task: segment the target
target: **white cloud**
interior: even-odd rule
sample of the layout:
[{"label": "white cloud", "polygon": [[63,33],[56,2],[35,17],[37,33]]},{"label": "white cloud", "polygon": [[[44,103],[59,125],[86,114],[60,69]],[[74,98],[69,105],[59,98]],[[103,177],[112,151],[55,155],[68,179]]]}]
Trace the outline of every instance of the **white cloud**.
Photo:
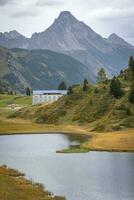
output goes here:
[{"label": "white cloud", "polygon": [[35,10],[31,9],[32,10],[28,9],[23,9],[25,10],[19,10],[11,14],[10,13],[10,17],[16,18],[20,18],[21,16],[21,18],[30,17],[36,17],[40,14]]},{"label": "white cloud", "polygon": [[40,7],[45,6],[55,6],[63,4],[63,1],[59,0],[38,0],[35,5]]},{"label": "white cloud", "polygon": [[3,6],[13,3],[13,0],[0,0],[0,6]]},{"label": "white cloud", "polygon": [[128,8],[130,9],[126,8],[118,8],[110,7],[106,6],[108,7],[99,8],[92,10],[89,15],[90,18],[103,19],[109,20],[110,19],[119,18],[123,18],[134,17],[134,7]]}]

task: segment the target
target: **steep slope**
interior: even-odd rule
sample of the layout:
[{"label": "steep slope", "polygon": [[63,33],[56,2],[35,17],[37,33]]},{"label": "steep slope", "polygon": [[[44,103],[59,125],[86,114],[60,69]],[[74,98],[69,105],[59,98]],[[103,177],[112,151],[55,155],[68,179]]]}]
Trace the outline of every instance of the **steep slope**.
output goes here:
[{"label": "steep slope", "polygon": [[87,50],[89,46],[96,48],[99,50],[103,50],[105,53],[106,47],[107,49],[107,44],[100,35],[99,35],[92,30],[92,29],[82,22],[78,21],[70,12],[66,11],[62,12],[61,12],[59,16],[49,28],[43,32],[33,34],[31,38],[31,43],[29,47],[30,48],[46,48],[48,49],[53,48],[58,51],[61,49],[61,51],[80,50]]},{"label": "steep slope", "polygon": [[[89,73],[94,81],[98,71],[100,67],[104,67],[106,70],[109,76],[117,74],[122,68],[127,66],[127,61],[130,55],[134,55],[134,47],[115,34],[111,34],[107,39],[102,37],[94,31],[88,26],[84,23],[76,19],[71,13],[67,11],[60,12],[59,18],[56,18],[54,22],[49,28],[42,32],[38,33],[34,33],[31,38],[28,39],[21,35],[16,34],[11,32],[2,34],[0,34],[0,45],[10,48],[17,47],[17,48],[40,49],[47,49],[58,52],[66,54],[73,57],[79,61],[83,64],[88,67],[88,75]],[[12,38],[12,34],[16,36]]]},{"label": "steep slope", "polygon": [[89,85],[88,91],[83,91],[81,86],[73,89],[73,94],[65,96],[60,99],[54,103],[49,105],[38,105],[29,107],[18,111],[13,116],[17,117],[28,118],[38,123],[51,124],[71,124],[86,125],[86,127],[92,127],[93,130],[104,131],[118,130],[126,128],[134,127],[134,105],[128,101],[128,96],[130,88],[131,82],[128,78],[126,81],[126,76],[128,76],[128,71],[126,70],[123,74],[118,77],[120,79],[122,88],[124,92],[123,98],[117,99],[110,95],[109,90],[110,80],[104,83],[99,84],[95,85]]},{"label": "steep slope", "polygon": [[[49,28],[43,32],[33,34],[30,41],[29,48],[36,49],[34,48],[45,49],[49,49],[65,53],[72,56],[77,59],[81,62],[88,67],[89,71],[94,78],[96,76],[97,72],[100,67],[104,66],[106,70],[109,75],[113,75],[118,73],[122,67],[127,65],[127,61],[130,55],[134,55],[134,47],[130,45],[122,39],[120,37],[120,41],[117,42],[117,39],[113,38],[112,40],[113,36],[109,37],[107,40],[103,38],[98,34],[92,30],[92,29],[82,22],[77,20],[70,12],[66,11],[61,12],[59,16]],[[119,37],[117,35],[118,39],[119,41]]]},{"label": "steep slope", "polygon": [[87,68],[82,64],[73,58],[69,56],[59,53],[53,52],[49,50],[32,50],[32,51],[21,49],[11,49],[11,50],[4,48],[0,48],[0,80],[2,80],[6,82],[10,85],[11,85],[13,89],[23,92],[24,92],[25,87],[30,87],[33,89],[56,89],[59,83],[64,80],[66,82],[67,86],[75,83],[79,84],[83,81],[85,77],[90,80],[90,77],[89,77]]}]

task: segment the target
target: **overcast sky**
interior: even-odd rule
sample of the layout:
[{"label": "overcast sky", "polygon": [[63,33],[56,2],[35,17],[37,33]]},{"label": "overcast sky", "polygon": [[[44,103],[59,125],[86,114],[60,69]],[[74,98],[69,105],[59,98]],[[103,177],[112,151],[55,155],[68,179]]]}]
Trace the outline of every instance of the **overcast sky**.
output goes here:
[{"label": "overcast sky", "polygon": [[61,11],[67,10],[73,12],[71,13],[80,20],[84,22],[88,25],[95,31],[105,37],[114,32],[128,41],[132,44],[134,44],[134,0],[0,0],[0,31],[3,32],[12,30],[16,30],[28,37],[30,37],[33,32],[39,32],[43,31],[53,23],[54,19],[58,16]]}]

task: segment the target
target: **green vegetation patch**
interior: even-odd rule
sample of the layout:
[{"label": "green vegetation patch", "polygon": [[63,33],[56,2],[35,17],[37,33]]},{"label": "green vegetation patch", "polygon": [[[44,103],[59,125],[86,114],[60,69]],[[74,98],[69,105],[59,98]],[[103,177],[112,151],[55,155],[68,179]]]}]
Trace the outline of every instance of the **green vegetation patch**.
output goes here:
[{"label": "green vegetation patch", "polygon": [[92,130],[97,131],[110,131],[121,130],[126,128],[133,127],[134,121],[134,103],[129,101],[129,95],[131,90],[131,86],[133,82],[128,68],[122,72],[118,77],[114,77],[112,80],[106,80],[93,85],[89,84],[85,79],[83,85],[72,88],[72,92],[65,96],[64,96],[57,101],[51,104],[47,105],[37,105],[25,108],[18,111],[14,113],[13,117],[20,117],[26,119],[30,119],[37,123],[62,125],[71,125],[69,124],[88,126],[93,126]]},{"label": "green vegetation patch", "polygon": [[3,107],[14,104],[17,105],[21,106],[30,105],[32,104],[32,97],[28,96],[24,96],[12,95],[0,94],[0,107]]}]

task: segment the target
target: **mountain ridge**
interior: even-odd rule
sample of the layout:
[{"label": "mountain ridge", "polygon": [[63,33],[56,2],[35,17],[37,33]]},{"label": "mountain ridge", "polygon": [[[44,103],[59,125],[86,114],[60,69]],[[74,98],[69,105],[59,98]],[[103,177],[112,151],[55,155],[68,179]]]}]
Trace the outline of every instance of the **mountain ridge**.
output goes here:
[{"label": "mountain ridge", "polygon": [[119,36],[117,34],[114,33],[110,34],[108,38],[105,38],[112,43],[121,45],[122,46],[126,46],[132,48],[134,48],[134,46],[129,43]]},{"label": "mountain ridge", "polygon": [[104,67],[109,77],[118,74],[122,67],[122,66],[126,67],[128,58],[132,55],[134,55],[134,46],[133,46],[115,34],[111,34],[108,38],[104,38],[93,30],[87,25],[84,22],[80,21],[68,11],[62,11],[59,15],[54,21],[53,24],[44,31],[37,33],[32,34],[31,38],[26,38],[21,36],[18,41],[17,38],[10,40],[8,47],[8,42],[6,39],[2,42],[1,35],[0,38],[0,45],[4,46],[4,41],[5,41],[5,47],[12,48],[39,49],[47,49],[68,55],[76,59],[84,65],[88,67],[88,73],[92,76],[95,81],[98,70],[102,67]]}]

